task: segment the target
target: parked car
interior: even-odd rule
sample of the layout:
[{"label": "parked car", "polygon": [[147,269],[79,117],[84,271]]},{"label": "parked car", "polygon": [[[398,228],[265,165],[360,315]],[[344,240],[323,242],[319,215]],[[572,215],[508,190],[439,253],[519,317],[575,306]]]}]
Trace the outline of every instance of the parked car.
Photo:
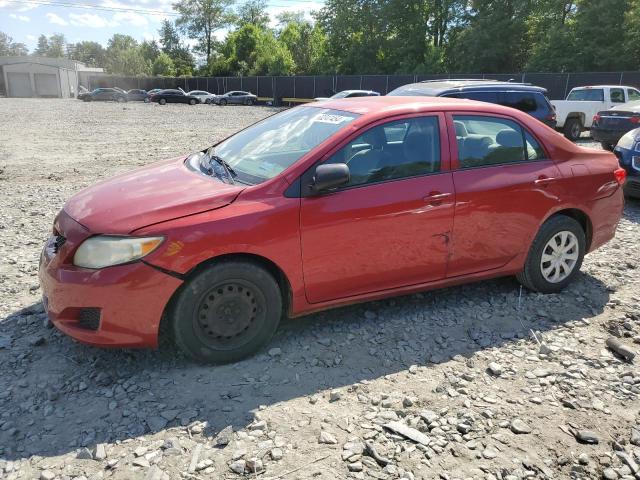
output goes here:
[{"label": "parked car", "polygon": [[349,98],[371,96],[379,96],[381,93],[370,90],[345,90],[340,92],[339,92],[330,97],[317,97],[313,99],[316,101],[320,101],[332,99]]},{"label": "parked car", "polygon": [[79,93],[77,98],[86,102],[95,101],[108,101],[127,102],[126,93],[122,93],[119,89],[113,88],[97,88],[92,91],[85,93]]},{"label": "parked car", "polygon": [[257,102],[257,96],[249,92],[243,91],[231,91],[221,95],[217,95],[211,100],[211,104],[219,105],[223,106],[229,104],[233,104],[252,105]]},{"label": "parked car", "polygon": [[586,86],[573,88],[567,96],[566,100],[555,100],[551,102],[555,109],[558,129],[561,129],[567,138],[573,141],[579,138],[583,130],[591,128],[593,117],[600,111],[608,110],[614,106],[633,100],[640,100],[640,91],[632,87],[616,85],[599,85],[595,86]]},{"label": "parked car", "polygon": [[152,89],[147,91],[148,95],[150,96],[155,94],[163,90],[164,89],[155,88],[157,89]]},{"label": "parked car", "polygon": [[629,131],[640,127],[640,101],[633,101],[612,108],[608,110],[598,112],[593,118],[591,130],[591,135],[594,140],[599,141],[604,149],[612,150],[623,135]]},{"label": "parked car", "polygon": [[614,152],[619,160],[621,167],[625,169],[627,174],[626,181],[624,187],[624,193],[630,197],[640,198],[640,127],[628,132],[622,136],[615,147]]},{"label": "parked car", "polygon": [[196,90],[194,90],[187,93],[187,95],[189,95],[194,96],[198,98],[200,103],[202,103],[209,104],[216,95],[206,91]]},{"label": "parked car", "polygon": [[200,102],[197,97],[185,94],[184,92],[180,90],[166,89],[151,95],[150,100],[152,102],[156,102],[162,105],[169,103],[187,103],[190,105],[194,105]]},{"label": "parked car", "polygon": [[430,80],[398,87],[387,94],[389,96],[437,96],[453,98],[461,98],[486,102],[507,106],[523,111],[551,127],[554,128],[556,124],[556,115],[547,96],[547,90],[543,88],[524,83],[504,82],[493,80],[453,79],[451,80]]},{"label": "parked car", "polygon": [[179,347],[201,362],[229,362],[251,355],[268,342],[283,315],[295,316],[336,306],[506,275],[516,275],[523,285],[539,293],[559,292],[577,276],[584,255],[612,239],[622,212],[625,173],[612,153],[578,146],[523,112],[497,105],[450,98],[372,97],[312,103],[283,111],[237,133],[206,150],[155,164],[99,183],[71,197],[58,215],[41,257],[39,274],[46,310],[55,327],[82,342],[113,347],[156,347],[161,319],[164,315]]},{"label": "parked car", "polygon": [[145,90],[139,89],[133,89],[126,92],[126,95],[127,101],[138,101],[149,102],[149,94]]}]

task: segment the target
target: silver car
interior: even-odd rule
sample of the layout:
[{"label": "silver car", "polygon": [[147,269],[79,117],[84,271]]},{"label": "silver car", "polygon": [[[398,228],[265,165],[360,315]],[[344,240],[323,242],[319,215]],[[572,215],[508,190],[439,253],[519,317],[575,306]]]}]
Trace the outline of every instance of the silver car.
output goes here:
[{"label": "silver car", "polygon": [[189,92],[188,91],[187,95],[194,96],[198,98],[201,104],[202,103],[209,104],[216,96],[216,95],[206,91],[194,90]]},{"label": "silver car", "polygon": [[313,99],[316,101],[320,101],[332,99],[351,98],[357,97],[374,96],[380,96],[379,92],[368,90],[346,90],[339,92],[330,97],[317,97]]},{"label": "silver car", "polygon": [[224,106],[224,105],[231,104],[252,105],[257,102],[257,96],[249,92],[243,91],[230,91],[224,94],[216,96],[212,101],[212,105],[213,104]]}]

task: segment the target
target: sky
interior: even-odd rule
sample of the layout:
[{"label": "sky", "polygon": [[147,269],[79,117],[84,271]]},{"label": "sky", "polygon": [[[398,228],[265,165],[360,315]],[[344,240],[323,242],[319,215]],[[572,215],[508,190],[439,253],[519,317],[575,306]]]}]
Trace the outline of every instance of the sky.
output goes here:
[{"label": "sky", "polygon": [[[49,36],[55,33],[63,33],[69,44],[85,40],[96,41],[106,46],[107,40],[115,33],[128,34],[140,41],[158,39],[158,30],[162,21],[166,18],[172,20],[176,18],[171,6],[176,0],[0,0],[0,30],[12,37],[15,42],[25,43],[31,52],[36,47],[38,35],[43,34]],[[275,27],[275,16],[284,11],[304,11],[309,18],[311,12],[322,7],[324,0],[268,0],[268,12]],[[216,32],[217,38],[223,38],[227,31],[223,30]],[[247,0],[236,0],[237,6]],[[195,42],[185,39],[189,45]]]}]

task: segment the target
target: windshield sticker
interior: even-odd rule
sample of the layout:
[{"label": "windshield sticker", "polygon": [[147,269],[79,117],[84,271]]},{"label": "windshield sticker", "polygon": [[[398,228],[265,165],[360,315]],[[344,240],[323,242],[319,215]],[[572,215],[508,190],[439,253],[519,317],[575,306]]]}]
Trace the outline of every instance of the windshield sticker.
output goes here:
[{"label": "windshield sticker", "polygon": [[342,123],[346,121],[352,120],[352,118],[350,117],[338,115],[325,114],[321,114],[313,118],[313,122],[316,122],[332,124],[338,124]]}]

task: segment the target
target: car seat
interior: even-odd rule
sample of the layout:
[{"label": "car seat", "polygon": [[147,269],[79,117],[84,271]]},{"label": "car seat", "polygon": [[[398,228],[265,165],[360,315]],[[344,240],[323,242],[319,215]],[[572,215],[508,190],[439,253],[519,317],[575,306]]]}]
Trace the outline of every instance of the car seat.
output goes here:
[{"label": "car seat", "polygon": [[350,158],[347,163],[351,176],[350,184],[357,184],[366,183],[371,175],[378,170],[379,165],[385,165],[390,164],[393,160],[391,155],[384,151],[386,143],[386,137],[382,128],[378,127],[374,127],[367,131],[360,137],[364,143],[368,144],[369,148],[359,151]]}]

